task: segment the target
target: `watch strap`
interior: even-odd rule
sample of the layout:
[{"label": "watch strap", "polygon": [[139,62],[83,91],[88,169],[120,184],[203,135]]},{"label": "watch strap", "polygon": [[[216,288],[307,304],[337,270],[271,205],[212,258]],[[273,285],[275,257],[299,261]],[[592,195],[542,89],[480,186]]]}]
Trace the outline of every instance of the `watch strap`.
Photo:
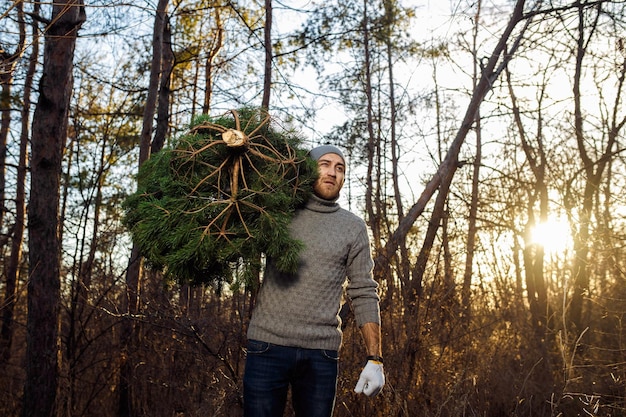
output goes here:
[{"label": "watch strap", "polygon": [[381,364],[383,364],[383,357],[378,355],[370,355],[366,357],[367,361],[365,362],[372,361],[377,362]]}]

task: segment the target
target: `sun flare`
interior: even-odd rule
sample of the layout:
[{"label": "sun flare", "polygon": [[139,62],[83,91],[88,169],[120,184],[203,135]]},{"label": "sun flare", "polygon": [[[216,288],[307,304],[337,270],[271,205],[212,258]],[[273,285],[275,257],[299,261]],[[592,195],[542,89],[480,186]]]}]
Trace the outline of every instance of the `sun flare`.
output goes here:
[{"label": "sun flare", "polygon": [[531,242],[543,246],[544,250],[549,253],[560,253],[564,252],[571,247],[572,243],[571,235],[569,225],[564,219],[549,219],[548,221],[542,222],[536,225],[531,232]]}]

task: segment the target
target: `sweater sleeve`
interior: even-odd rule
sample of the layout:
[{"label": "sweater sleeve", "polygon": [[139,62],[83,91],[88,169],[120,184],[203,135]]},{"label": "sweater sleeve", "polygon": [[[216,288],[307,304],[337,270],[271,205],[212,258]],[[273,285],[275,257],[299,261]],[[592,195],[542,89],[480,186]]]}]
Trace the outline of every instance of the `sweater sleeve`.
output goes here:
[{"label": "sweater sleeve", "polygon": [[348,283],[346,291],[354,312],[357,324],[360,328],[363,324],[370,322],[380,324],[380,315],[379,304],[378,285],[373,278],[373,267],[374,265],[371,254],[369,240],[364,222],[348,254],[347,265],[347,273]]}]

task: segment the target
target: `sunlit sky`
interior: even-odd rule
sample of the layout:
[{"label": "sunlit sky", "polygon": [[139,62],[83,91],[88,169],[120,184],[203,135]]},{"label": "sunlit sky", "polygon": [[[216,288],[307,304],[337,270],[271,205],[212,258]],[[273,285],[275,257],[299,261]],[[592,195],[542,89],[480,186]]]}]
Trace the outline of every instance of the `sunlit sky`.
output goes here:
[{"label": "sunlit sky", "polygon": [[544,250],[549,254],[560,253],[572,248],[571,247],[572,239],[569,224],[565,219],[559,217],[555,217],[547,221],[540,223],[532,229],[532,242],[543,246]]}]

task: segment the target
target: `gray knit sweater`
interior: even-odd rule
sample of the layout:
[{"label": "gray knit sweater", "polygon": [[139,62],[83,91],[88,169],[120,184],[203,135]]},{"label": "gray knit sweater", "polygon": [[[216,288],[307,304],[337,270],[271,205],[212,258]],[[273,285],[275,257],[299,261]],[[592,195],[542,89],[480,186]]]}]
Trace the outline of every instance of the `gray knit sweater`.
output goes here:
[{"label": "gray knit sweater", "polygon": [[290,226],[290,235],[306,245],[301,254],[299,270],[295,275],[279,274],[272,265],[272,260],[268,261],[262,285],[248,330],[248,338],[286,346],[318,349],[339,350],[342,338],[338,313],[341,305],[344,284],[359,326],[369,322],[380,323],[379,300],[376,283],[372,276],[373,265],[366,226],[362,219],[342,208],[335,202],[312,196],[303,209],[298,210]]}]

